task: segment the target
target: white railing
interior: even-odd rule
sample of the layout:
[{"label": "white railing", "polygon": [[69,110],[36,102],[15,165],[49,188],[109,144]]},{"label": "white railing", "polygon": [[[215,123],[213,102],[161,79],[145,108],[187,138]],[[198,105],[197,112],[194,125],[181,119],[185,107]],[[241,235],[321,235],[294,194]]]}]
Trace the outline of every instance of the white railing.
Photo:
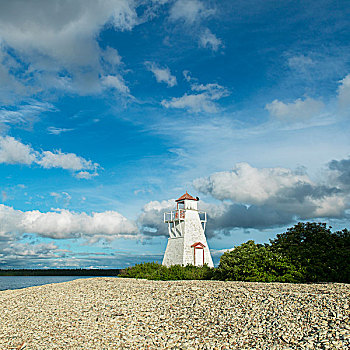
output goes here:
[{"label": "white railing", "polygon": [[165,223],[177,221],[183,221],[185,218],[185,210],[181,209],[180,209],[164,213],[164,221]]},{"label": "white railing", "polygon": [[[178,221],[183,221],[185,220],[186,210],[182,209],[178,209],[170,212],[165,212],[164,215],[164,222],[166,223]],[[206,223],[207,221],[207,213],[205,212],[198,212],[200,220],[202,223]]]}]

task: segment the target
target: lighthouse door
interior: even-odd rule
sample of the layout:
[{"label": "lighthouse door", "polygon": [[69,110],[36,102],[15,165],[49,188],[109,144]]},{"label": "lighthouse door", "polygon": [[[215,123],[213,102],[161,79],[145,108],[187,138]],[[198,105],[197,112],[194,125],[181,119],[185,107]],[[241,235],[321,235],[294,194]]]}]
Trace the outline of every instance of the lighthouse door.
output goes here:
[{"label": "lighthouse door", "polygon": [[194,265],[197,266],[203,266],[204,264],[204,249],[202,248],[196,247],[194,250],[194,260],[195,258]]}]

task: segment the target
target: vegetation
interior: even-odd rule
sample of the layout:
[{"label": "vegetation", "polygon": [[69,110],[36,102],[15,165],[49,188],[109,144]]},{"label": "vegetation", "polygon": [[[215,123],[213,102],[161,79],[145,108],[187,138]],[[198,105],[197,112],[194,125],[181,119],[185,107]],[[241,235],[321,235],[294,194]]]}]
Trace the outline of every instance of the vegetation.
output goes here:
[{"label": "vegetation", "polygon": [[257,244],[253,241],[249,241],[238,246],[222,255],[218,268],[212,269],[207,266],[200,267],[190,266],[172,266],[168,268],[157,263],[145,263],[123,270],[120,275],[124,277],[143,278],[155,280],[211,279],[226,280],[272,282],[339,282],[350,283],[350,232],[346,229],[332,233],[330,228],[324,223],[308,223],[299,223],[284,233],[280,234],[268,244]]},{"label": "vegetation", "polygon": [[203,280],[212,279],[214,269],[210,268],[206,265],[201,267],[197,267],[192,265],[183,266],[179,265],[175,265],[170,267],[163,266],[158,263],[153,262],[151,263],[146,263],[138,264],[132,267],[127,268],[120,273],[119,277],[142,278],[152,280]]},{"label": "vegetation", "polygon": [[350,283],[350,232],[346,229],[332,233],[329,227],[324,223],[308,223],[299,223],[282,234],[278,234],[276,239],[270,241],[272,250],[289,258],[293,264],[303,266],[304,274],[302,281],[311,282],[341,282]]},{"label": "vegetation", "polygon": [[251,240],[235,248],[232,251],[224,253],[221,258],[219,266],[216,271],[215,276],[217,279],[224,280],[230,280],[270,282],[299,282],[303,277],[304,271],[302,267],[296,264],[294,265],[288,257],[279,252],[275,252],[267,245],[256,244]]}]

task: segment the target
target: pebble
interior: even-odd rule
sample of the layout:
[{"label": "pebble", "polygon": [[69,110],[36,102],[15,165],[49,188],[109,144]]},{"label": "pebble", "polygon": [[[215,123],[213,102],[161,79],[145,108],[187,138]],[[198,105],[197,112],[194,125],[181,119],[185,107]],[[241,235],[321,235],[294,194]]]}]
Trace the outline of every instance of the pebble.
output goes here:
[{"label": "pebble", "polygon": [[290,350],[295,349],[350,349],[350,284],[296,284],[206,281],[150,281],[139,279],[103,278],[80,279],[68,282],[0,292],[0,349],[149,349],[223,350],[228,349]]}]

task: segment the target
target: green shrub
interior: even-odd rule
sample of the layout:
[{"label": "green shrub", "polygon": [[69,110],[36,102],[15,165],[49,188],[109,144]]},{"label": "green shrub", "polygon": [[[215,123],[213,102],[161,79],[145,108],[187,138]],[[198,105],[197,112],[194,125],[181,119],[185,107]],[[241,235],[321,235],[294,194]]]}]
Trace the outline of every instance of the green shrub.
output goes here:
[{"label": "green shrub", "polygon": [[308,222],[306,223],[299,223],[285,232],[277,235],[276,239],[270,241],[272,250],[289,258],[295,264],[303,266],[305,270],[305,281],[312,282],[341,282],[350,283],[350,233],[347,229],[331,233],[331,227],[327,227],[326,223],[316,223]]},{"label": "green shrub", "polygon": [[219,265],[215,272],[215,279],[228,280],[260,282],[298,282],[303,280],[304,272],[302,268],[293,264],[290,259],[283,255],[272,251],[268,245],[255,244],[255,242],[251,240],[233,249],[232,251],[226,252],[221,256]]},{"label": "green shrub", "polygon": [[149,263],[141,263],[123,270],[119,275],[121,277],[139,278],[153,280],[200,280],[211,279],[213,275],[213,269],[206,265],[199,267],[191,265],[183,266],[179,265],[175,265],[168,267],[162,265],[158,263],[153,262]]}]

